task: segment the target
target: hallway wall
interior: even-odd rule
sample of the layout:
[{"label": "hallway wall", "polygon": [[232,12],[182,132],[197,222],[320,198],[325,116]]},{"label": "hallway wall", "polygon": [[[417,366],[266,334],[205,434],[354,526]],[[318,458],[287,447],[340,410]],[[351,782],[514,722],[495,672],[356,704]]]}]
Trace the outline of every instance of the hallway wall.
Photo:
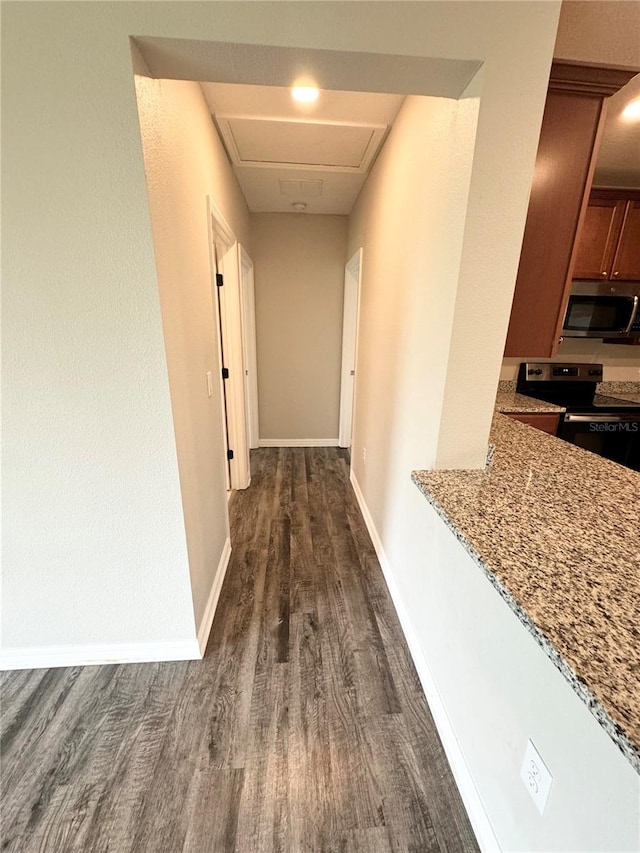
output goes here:
[{"label": "hallway wall", "polygon": [[[353,468],[375,518],[383,530],[392,529],[403,513],[401,497],[412,469],[436,466],[456,301],[478,107],[478,99],[406,98],[388,139],[350,217],[349,255],[363,246],[362,281],[353,444],[352,451]],[[362,457],[366,448],[366,466]]]},{"label": "hallway wall", "polygon": [[[188,81],[157,80],[137,75],[136,88],[166,352],[196,627],[200,628],[229,534],[226,491],[222,403],[219,377],[221,367],[218,356],[211,273],[206,197],[209,193],[233,229],[236,238],[249,250],[250,225],[248,208],[214,126],[199,83]],[[207,396],[206,371],[214,375],[212,399]]]},{"label": "hallway wall", "polygon": [[[321,86],[333,77],[332,51],[353,51],[347,78],[362,90],[374,71],[357,60],[362,53],[408,58],[392,82],[397,86],[419,58],[444,77],[448,66],[483,64],[482,107],[474,158],[479,180],[472,187],[477,222],[499,210],[499,247],[481,231],[464,231],[477,290],[494,281],[508,302],[519,250],[560,2],[304,3],[258,2],[177,3],[58,3],[7,3],[2,8],[3,402],[3,654],[45,646],[60,661],[59,647],[75,651],[86,643],[109,646],[109,659],[123,659],[122,643],[133,644],[141,655],[145,645],[193,638],[194,624],[178,463],[131,62],[130,37],[164,39],[156,51],[157,77],[288,84],[293,55],[306,62],[308,48],[326,52]],[[493,363],[477,392],[484,416],[469,422],[459,459],[478,454],[487,442]],[[186,39],[200,49],[177,63],[181,70],[172,75],[164,69]],[[248,46],[222,58],[212,42]],[[251,45],[266,45],[259,63],[250,64]],[[493,332],[480,325],[481,344],[491,343]],[[194,73],[205,54],[210,74]],[[463,400],[469,385],[451,380]],[[501,208],[508,187],[509,205]]]},{"label": "hallway wall", "polygon": [[276,213],[251,215],[253,261],[255,266],[255,277],[260,433],[260,441],[337,443],[338,435],[343,300],[348,218],[341,216]]}]

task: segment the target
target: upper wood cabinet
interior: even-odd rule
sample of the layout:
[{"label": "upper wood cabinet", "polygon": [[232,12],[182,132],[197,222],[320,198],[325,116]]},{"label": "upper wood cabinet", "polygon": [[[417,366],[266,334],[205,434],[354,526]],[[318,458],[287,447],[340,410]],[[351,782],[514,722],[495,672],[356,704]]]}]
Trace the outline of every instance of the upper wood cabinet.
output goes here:
[{"label": "upper wood cabinet", "polygon": [[[566,62],[553,62],[542,126],[505,351],[506,356],[529,358],[554,356],[557,350],[572,278],[572,268],[577,245],[577,237],[586,213],[604,115],[604,102],[635,75],[633,71],[582,65]],[[606,246],[601,245],[585,263],[590,269],[600,267]],[[617,211],[609,206],[593,214],[612,227]],[[627,253],[637,250],[626,246],[618,263],[628,265]]]},{"label": "upper wood cabinet", "polygon": [[640,281],[640,192],[638,199],[628,200],[625,208],[621,231],[612,266],[612,280],[629,281]]},{"label": "upper wood cabinet", "polygon": [[634,190],[597,188],[592,190],[580,232],[573,270],[573,279],[590,280],[640,281],[640,190]]}]

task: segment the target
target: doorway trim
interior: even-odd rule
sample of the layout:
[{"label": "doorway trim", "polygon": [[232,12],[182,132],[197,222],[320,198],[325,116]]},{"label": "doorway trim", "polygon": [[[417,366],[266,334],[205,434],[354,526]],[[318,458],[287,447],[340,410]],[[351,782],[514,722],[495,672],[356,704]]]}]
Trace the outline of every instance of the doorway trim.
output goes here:
[{"label": "doorway trim", "polygon": [[240,245],[241,295],[242,320],[245,387],[246,419],[249,449],[257,448],[259,444],[259,419],[258,396],[257,354],[255,298],[254,264],[244,246]]},{"label": "doorway trim", "polygon": [[[242,316],[240,292],[240,247],[229,224],[211,196],[207,194],[207,215],[210,252],[212,298],[214,309],[215,331],[220,369],[219,376],[222,421],[224,441],[225,467],[227,471],[227,490],[243,489],[249,487],[250,477],[246,421]],[[224,285],[219,290],[216,280],[217,272],[223,275]],[[228,379],[223,379],[222,367],[229,369]],[[233,458],[227,462],[228,449],[233,449]]]},{"label": "doorway trim", "polygon": [[363,250],[361,246],[348,261],[345,267],[341,379],[339,431],[338,447],[349,448],[352,442],[353,426],[355,418],[355,394],[357,378],[356,363],[357,359]]}]

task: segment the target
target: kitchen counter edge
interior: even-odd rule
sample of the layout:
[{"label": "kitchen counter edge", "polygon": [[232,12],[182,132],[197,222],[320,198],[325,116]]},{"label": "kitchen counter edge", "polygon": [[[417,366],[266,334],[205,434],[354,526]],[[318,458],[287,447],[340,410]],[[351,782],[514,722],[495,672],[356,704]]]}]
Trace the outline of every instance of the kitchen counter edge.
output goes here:
[{"label": "kitchen counter edge", "polygon": [[[578,675],[556,647],[498,576],[490,564],[491,560],[483,556],[468,539],[463,528],[468,526],[454,523],[447,511],[430,489],[429,475],[437,474],[439,481],[451,474],[452,484],[462,475],[470,475],[479,482],[488,480],[487,472],[454,470],[422,471],[412,471],[411,479],[487,578],[556,667],[564,676],[573,690],[587,706],[591,712],[636,771],[640,774],[640,743],[633,742],[622,726],[613,719],[601,701],[594,696],[584,678]],[[531,430],[531,448],[535,448],[535,436],[540,432],[532,427],[517,425],[522,429]],[[499,450],[504,450],[493,429],[489,441],[496,441]],[[502,415],[498,409],[493,417],[503,421],[512,419]],[[572,452],[576,451],[592,456],[586,451],[571,447]],[[560,442],[560,438],[544,437]],[[614,463],[610,463],[616,469],[620,467]]]}]

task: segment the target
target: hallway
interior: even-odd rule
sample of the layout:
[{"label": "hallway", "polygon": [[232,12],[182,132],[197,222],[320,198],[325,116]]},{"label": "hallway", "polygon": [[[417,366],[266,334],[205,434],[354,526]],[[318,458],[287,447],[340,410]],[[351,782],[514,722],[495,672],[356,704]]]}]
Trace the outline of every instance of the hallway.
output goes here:
[{"label": "hallway", "polygon": [[172,853],[304,851],[416,851],[476,851],[477,847],[427,707],[373,549],[350,486],[343,451],[328,448],[280,449],[252,451],[252,487],[235,495],[230,506],[233,550],[204,661],[25,671],[2,674],[2,850],[12,853],[107,853]]}]

